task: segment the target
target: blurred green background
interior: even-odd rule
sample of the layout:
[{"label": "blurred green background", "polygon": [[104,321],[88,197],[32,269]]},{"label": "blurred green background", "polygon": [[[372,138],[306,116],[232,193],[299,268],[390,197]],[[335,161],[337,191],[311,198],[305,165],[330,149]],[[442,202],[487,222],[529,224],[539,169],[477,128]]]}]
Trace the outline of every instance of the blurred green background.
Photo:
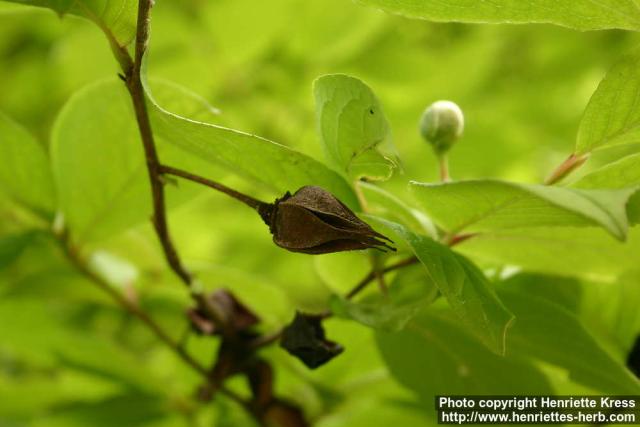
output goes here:
[{"label": "blurred green background", "polygon": [[[222,111],[212,122],[259,135],[322,158],[315,130],[311,84],[316,77],[329,73],[347,73],[362,79],[376,92],[391,123],[393,140],[403,162],[401,172],[383,186],[404,198],[407,180],[435,181],[438,175],[435,158],[416,130],[423,109],[438,98],[456,101],[466,113],[465,137],[451,154],[451,174],[456,178],[491,177],[538,183],[571,152],[582,111],[607,69],[639,40],[636,34],[620,31],[578,32],[546,25],[509,26],[440,24],[405,19],[356,5],[348,0],[188,0],[178,1],[158,0],[153,15],[149,76],[183,85]],[[205,406],[191,397],[200,380],[128,315],[73,271],[50,240],[35,232],[2,244],[27,248],[6,264],[0,244],[0,426],[250,426],[242,411],[222,397]],[[229,286],[265,320],[265,329],[275,328],[292,318],[294,308],[323,309],[332,290],[347,290],[368,270],[366,260],[344,256],[325,257],[325,261],[280,251],[252,212],[219,194],[199,191],[197,195],[171,212],[171,222],[177,245],[190,265],[197,266],[206,287]],[[87,85],[114,79],[118,69],[103,35],[92,23],[73,17],[60,18],[50,11],[0,3],[0,110],[30,130],[44,145],[49,144],[54,119],[72,94]],[[413,405],[411,395],[392,380],[380,359],[370,329],[334,318],[327,323],[332,338],[344,344],[348,351],[328,365],[313,373],[275,347],[266,352],[277,367],[277,388],[280,394],[297,401],[321,427],[406,425],[413,426],[430,424]],[[145,225],[92,243],[103,252],[94,261],[137,291],[143,305],[176,337],[187,328],[184,312],[189,296],[165,266],[150,226]],[[19,233],[32,220],[8,200],[0,199],[0,234]],[[258,196],[275,196],[213,168],[206,173]],[[203,361],[211,360],[216,350],[210,341],[192,336],[188,346]],[[629,147],[598,151],[589,168],[623,155]],[[108,129],[111,117],[94,118]]]}]

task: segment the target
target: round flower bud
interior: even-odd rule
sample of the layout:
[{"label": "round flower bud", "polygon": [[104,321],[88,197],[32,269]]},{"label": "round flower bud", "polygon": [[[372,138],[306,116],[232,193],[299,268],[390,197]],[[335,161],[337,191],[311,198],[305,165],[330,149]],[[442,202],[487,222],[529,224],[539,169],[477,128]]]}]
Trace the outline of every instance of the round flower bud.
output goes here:
[{"label": "round flower bud", "polygon": [[456,140],[460,138],[463,132],[464,126],[464,117],[462,111],[456,103],[450,101],[442,100],[433,103],[423,113],[420,124],[420,131],[423,138],[433,146],[436,154],[441,155],[447,152]]}]

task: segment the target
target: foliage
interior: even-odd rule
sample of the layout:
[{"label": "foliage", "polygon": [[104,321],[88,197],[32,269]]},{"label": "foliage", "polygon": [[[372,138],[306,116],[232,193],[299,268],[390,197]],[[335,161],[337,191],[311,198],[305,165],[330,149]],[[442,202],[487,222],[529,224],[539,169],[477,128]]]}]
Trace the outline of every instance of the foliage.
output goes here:
[{"label": "foliage", "polygon": [[[146,53],[135,43],[138,3],[132,0],[80,1],[41,0],[0,2],[0,426],[83,426],[266,425],[369,426],[434,424],[434,394],[640,394],[640,383],[625,363],[640,330],[640,270],[640,191],[638,121],[640,8],[635,0],[595,1],[497,0],[491,2],[411,0],[221,1],[156,2],[151,19],[152,34]],[[310,256],[283,251],[294,246],[297,231],[280,248],[272,243],[273,222],[222,194],[168,173],[155,176],[139,134],[140,114],[148,116],[161,163],[187,172],[227,194],[237,191],[268,204],[306,186],[322,186],[312,210],[304,197],[287,207],[322,219],[325,232],[360,232],[392,238],[396,252],[369,250]],[[426,106],[442,98],[455,100],[465,113],[465,133],[449,153],[452,181],[437,182],[439,164],[417,126]],[[161,181],[169,233],[189,277],[182,288],[158,219],[156,179]],[[215,307],[222,310],[243,344],[230,340]],[[145,113],[135,101],[132,76],[140,78]],[[285,326],[288,351],[271,346]],[[451,22],[558,25],[469,25]],[[242,400],[250,400],[253,411],[244,411]],[[258,350],[243,345],[263,341]],[[204,379],[198,365],[211,370]]]}]

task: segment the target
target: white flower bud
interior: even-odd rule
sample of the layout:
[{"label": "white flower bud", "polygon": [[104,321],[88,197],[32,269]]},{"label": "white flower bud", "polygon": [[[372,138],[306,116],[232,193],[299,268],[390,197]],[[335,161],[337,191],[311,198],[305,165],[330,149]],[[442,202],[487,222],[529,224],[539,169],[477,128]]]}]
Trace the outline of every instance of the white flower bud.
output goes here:
[{"label": "white flower bud", "polygon": [[456,103],[450,101],[443,100],[432,103],[423,113],[420,124],[420,131],[423,138],[432,145],[437,155],[441,155],[447,152],[456,141],[462,135],[464,128],[464,117],[462,111]]}]

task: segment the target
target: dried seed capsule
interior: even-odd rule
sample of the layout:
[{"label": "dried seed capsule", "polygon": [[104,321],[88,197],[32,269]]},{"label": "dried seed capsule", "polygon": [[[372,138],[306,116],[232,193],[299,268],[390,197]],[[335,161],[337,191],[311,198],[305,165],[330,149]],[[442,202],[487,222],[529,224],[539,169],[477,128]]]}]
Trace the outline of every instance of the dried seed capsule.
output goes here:
[{"label": "dried seed capsule", "polygon": [[275,243],[279,246],[290,251],[311,254],[321,254],[344,251],[365,249],[370,248],[396,251],[393,247],[389,246],[384,240],[392,243],[390,239],[375,231],[367,224],[361,220],[347,207],[330,193],[318,186],[306,186],[301,188],[293,195],[289,193],[271,205],[264,205],[259,208],[259,212],[265,222],[269,227]]},{"label": "dried seed capsule", "polygon": [[[254,326],[259,323],[259,318],[247,307],[234,296],[231,292],[224,289],[220,289],[206,296],[210,303],[218,307],[220,311],[225,317],[234,331],[241,332],[247,332]],[[195,332],[204,335],[215,335],[221,332],[219,326],[211,319],[208,316],[205,309],[201,307],[195,307],[187,310],[187,315]]]},{"label": "dried seed capsule", "polygon": [[431,144],[436,154],[440,156],[448,151],[451,147],[462,135],[464,128],[464,117],[462,111],[456,103],[449,101],[437,101],[430,105],[423,113],[420,124],[420,131],[423,138]]},{"label": "dried seed capsule", "polygon": [[319,316],[308,315],[297,312],[293,322],[284,329],[280,345],[292,355],[298,358],[309,368],[314,369],[326,363],[338,355],[343,352],[343,347],[336,343],[326,339],[324,330],[321,322],[323,317]]}]

